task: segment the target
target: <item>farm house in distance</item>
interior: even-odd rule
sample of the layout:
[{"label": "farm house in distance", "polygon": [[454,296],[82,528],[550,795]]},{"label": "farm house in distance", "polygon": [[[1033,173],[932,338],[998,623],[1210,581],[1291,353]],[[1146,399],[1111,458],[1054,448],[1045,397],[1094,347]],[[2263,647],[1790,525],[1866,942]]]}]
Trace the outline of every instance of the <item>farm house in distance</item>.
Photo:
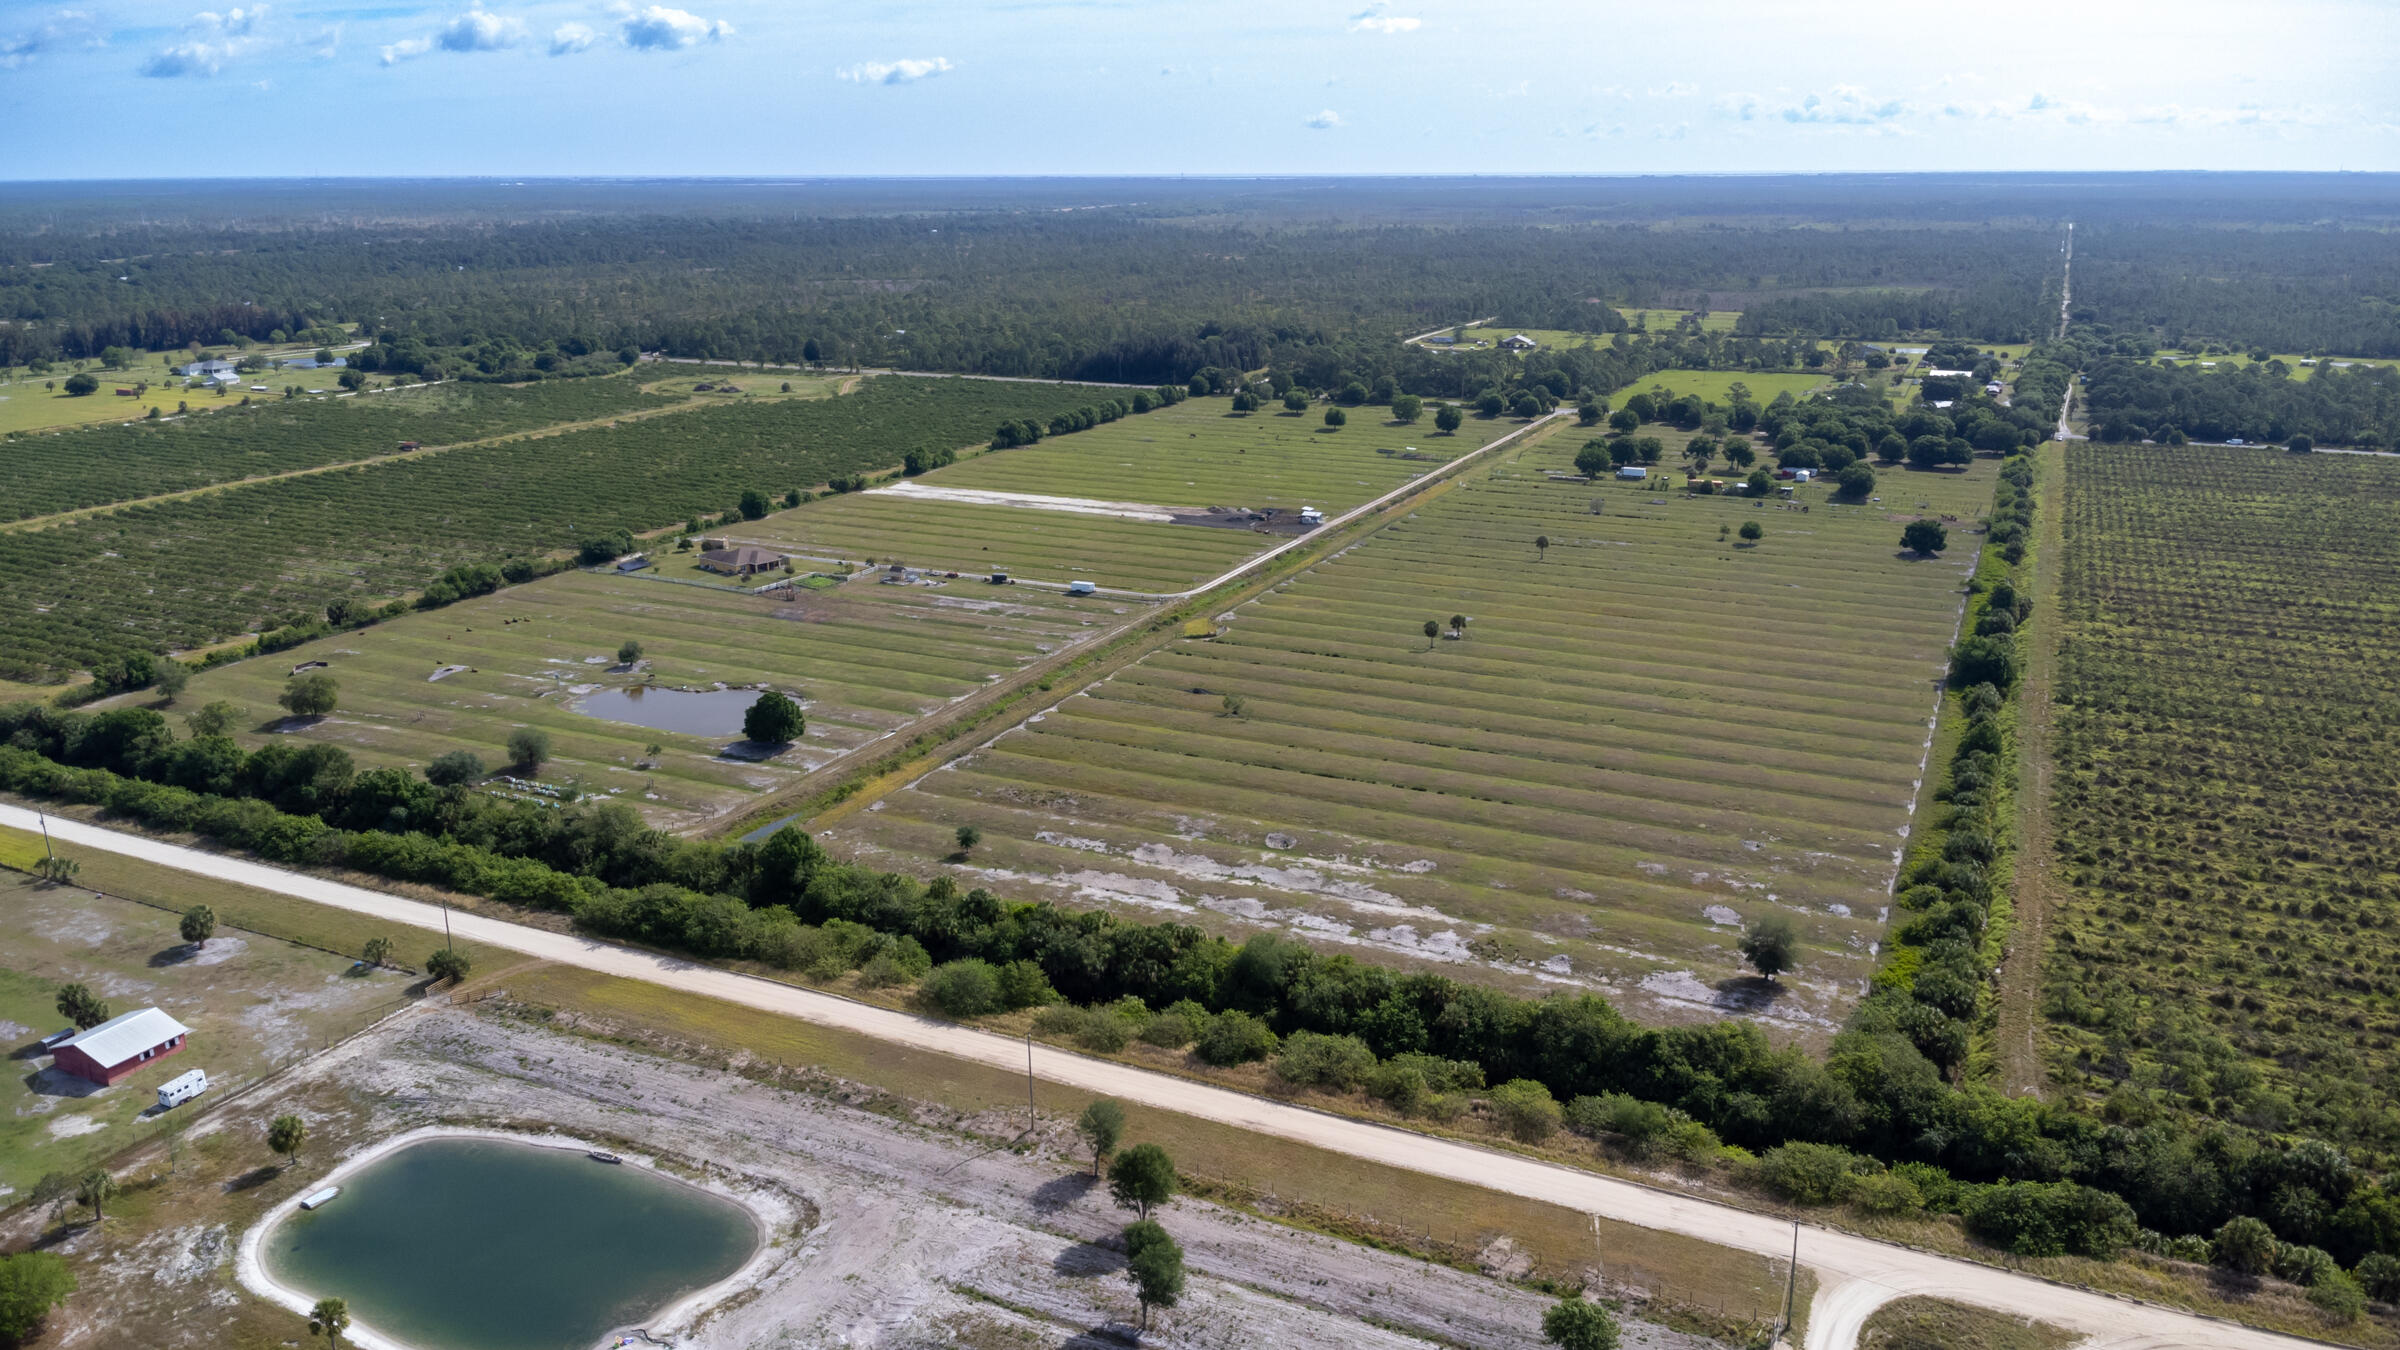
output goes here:
[{"label": "farm house in distance", "polygon": [[112,1086],[145,1065],[180,1051],[188,1041],[189,1029],[157,1007],[148,1007],[115,1017],[52,1046],[53,1067],[101,1086]]},{"label": "farm house in distance", "polygon": [[781,555],[753,545],[709,550],[700,554],[699,565],[704,569],[727,575],[747,576],[783,568],[787,560]]}]

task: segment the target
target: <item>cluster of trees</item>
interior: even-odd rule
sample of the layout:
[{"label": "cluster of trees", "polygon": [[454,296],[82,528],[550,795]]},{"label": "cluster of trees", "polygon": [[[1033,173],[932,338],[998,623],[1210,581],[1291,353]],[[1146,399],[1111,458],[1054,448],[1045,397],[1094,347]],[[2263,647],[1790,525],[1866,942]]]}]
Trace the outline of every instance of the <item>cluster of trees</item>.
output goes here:
[{"label": "cluster of trees", "polygon": [[609,374],[636,363],[641,355],[635,346],[605,347],[589,336],[573,334],[527,342],[508,336],[479,337],[471,335],[453,343],[431,340],[396,328],[379,329],[371,319],[360,324],[360,334],[370,339],[368,346],[346,353],[347,370],[365,375],[379,373],[410,376],[423,381],[460,380],[516,384],[544,379]]},{"label": "cluster of trees", "polygon": [[1207,392],[1196,388],[1204,382],[1200,376],[1194,376],[1192,392],[1179,385],[1163,385],[1155,389],[1137,390],[1123,398],[1113,398],[1056,414],[1046,423],[1031,418],[999,423],[989,442],[989,447],[998,451],[1037,443],[1047,435],[1062,435],[1084,430],[1132,415],[1142,414],[1183,401],[1189,394]]},{"label": "cluster of trees", "polygon": [[2400,444],[2400,371],[2388,366],[2339,367],[2321,361],[2305,379],[2280,360],[2208,369],[2189,362],[2170,366],[2114,355],[2094,359],[2085,369],[2089,419],[2094,439],[2123,443],[2151,439],[2175,443],[2187,439],[2218,442],[2234,439],[2281,444],[2301,437],[2310,443],[2384,449]]},{"label": "cluster of trees", "polygon": [[2400,1203],[2346,1170],[2337,1187],[2288,1162],[2295,1145],[2239,1131],[2117,1128],[2069,1105],[2010,1098],[1982,1084],[1954,1086],[1906,1033],[1863,1027],[1845,1032],[1826,1059],[1774,1048],[1754,1024],[1639,1027],[1590,994],[1529,1000],[1429,973],[1403,973],[1265,934],[1238,947],[1186,925],[1125,923],[1104,912],[1076,912],[836,862],[796,829],[735,846],[677,839],[650,827],[624,803],[581,803],[551,810],[440,786],[394,769],[354,772],[339,747],[275,745],[250,753],[217,736],[178,742],[158,713],[139,709],[91,715],[20,704],[0,711],[0,789],[103,806],[162,828],[201,833],[279,861],[341,866],[573,914],[588,929],[709,957],[745,957],[808,970],[842,944],[924,970],[970,959],[1017,973],[1014,997],[1042,1000],[1034,972],[1058,998],[1087,1009],[1130,997],[1180,1014],[1207,1056],[1258,1058],[1298,1033],[1356,1038],[1379,1062],[1416,1069],[1431,1093],[1443,1060],[1478,1066],[1486,1082],[1535,1084],[1555,1102],[1616,1094],[1683,1113],[1724,1141],[1761,1149],[1793,1141],[1841,1145],[1882,1160],[1924,1162],[1964,1181],[2071,1181],[2120,1194],[2145,1225],[2172,1233],[2209,1232],[2237,1213],[2255,1213],[2297,1242],[2313,1231],[2400,1252]]}]

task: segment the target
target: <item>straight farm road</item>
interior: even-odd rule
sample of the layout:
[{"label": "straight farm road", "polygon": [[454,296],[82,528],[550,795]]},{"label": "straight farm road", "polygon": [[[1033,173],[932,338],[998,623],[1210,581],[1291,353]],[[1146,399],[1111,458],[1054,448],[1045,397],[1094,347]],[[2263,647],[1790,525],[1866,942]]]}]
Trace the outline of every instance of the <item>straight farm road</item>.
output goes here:
[{"label": "straight farm road", "polygon": [[[1010,1071],[1030,1062],[1032,1075],[1050,1082],[1299,1142],[1382,1164],[1566,1206],[1771,1257],[1787,1257],[1795,1238],[1791,1223],[1773,1216],[1461,1142],[1338,1116],[697,963],[565,933],[547,931],[287,870],[75,821],[51,818],[48,836],[70,846],[98,849],[439,933],[447,923],[459,937],[566,965],[649,983]],[[2032,1316],[2082,1333],[2100,1350],[2171,1345],[2199,1350],[2296,1350],[2310,1342],[1840,1232],[1803,1226],[1799,1259],[1817,1273],[1821,1292],[1805,1350],[1848,1350],[1872,1310],[1895,1298],[1921,1294]],[[0,823],[32,831],[43,825],[32,810],[0,802]]]}]

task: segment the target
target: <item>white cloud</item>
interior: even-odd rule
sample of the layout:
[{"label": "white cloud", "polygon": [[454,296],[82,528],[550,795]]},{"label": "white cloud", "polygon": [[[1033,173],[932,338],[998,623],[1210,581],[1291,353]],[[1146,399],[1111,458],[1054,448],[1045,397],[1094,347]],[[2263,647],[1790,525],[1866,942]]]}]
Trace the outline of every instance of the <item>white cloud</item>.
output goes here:
[{"label": "white cloud", "polygon": [[583,23],[568,22],[557,27],[551,36],[548,49],[550,55],[559,56],[585,51],[598,40],[598,32]]},{"label": "white cloud", "polygon": [[138,68],[138,73],[149,78],[203,78],[216,75],[229,63],[257,45],[256,33],[267,17],[270,8],[263,4],[245,8],[234,8],[222,13],[207,10],[197,14],[186,24],[187,39],[158,50]]},{"label": "white cloud", "polygon": [[380,64],[390,66],[424,55],[435,47],[431,38],[409,38],[383,46],[380,50]]},{"label": "white cloud", "polygon": [[478,7],[458,16],[439,30],[435,41],[442,50],[461,53],[500,50],[514,46],[526,36],[523,22],[514,18],[494,15]]},{"label": "white cloud", "polygon": [[0,36],[0,69],[12,69],[25,65],[41,56],[62,50],[102,46],[104,42],[95,16],[87,11],[61,8],[35,27]]},{"label": "white cloud", "polygon": [[1388,13],[1388,4],[1379,2],[1352,16],[1351,31],[1394,35],[1412,32],[1421,27],[1423,21],[1417,17],[1395,16]]},{"label": "white cloud", "polygon": [[1755,120],[1761,101],[1757,95],[1737,92],[1719,96],[1714,105],[1716,111],[1723,115],[1747,122]]},{"label": "white cloud", "polygon": [[732,26],[722,21],[703,19],[686,11],[659,5],[652,5],[627,17],[622,26],[622,38],[626,46],[639,50],[679,50],[705,42],[715,42],[734,33]]},{"label": "white cloud", "polygon": [[837,79],[851,83],[894,85],[909,83],[943,74],[955,69],[954,63],[943,57],[902,59],[889,62],[864,62],[840,69],[836,73]]},{"label": "white cloud", "polygon": [[1346,124],[1339,113],[1331,109],[1326,109],[1307,119],[1305,125],[1311,128],[1321,130],[1334,129]]},{"label": "white cloud", "polygon": [[1836,85],[1825,95],[1809,94],[1797,104],[1784,107],[1778,115],[1784,122],[1798,124],[1853,125],[1877,125],[1893,121],[1909,111],[1908,105],[1900,99],[1875,99],[1856,86]]}]

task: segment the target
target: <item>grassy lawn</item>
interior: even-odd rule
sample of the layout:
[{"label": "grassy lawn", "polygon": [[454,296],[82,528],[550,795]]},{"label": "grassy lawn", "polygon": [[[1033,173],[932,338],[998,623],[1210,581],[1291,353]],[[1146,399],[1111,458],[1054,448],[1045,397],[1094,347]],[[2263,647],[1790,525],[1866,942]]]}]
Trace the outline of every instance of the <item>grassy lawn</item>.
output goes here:
[{"label": "grassy lawn", "polygon": [[[1349,426],[1328,432],[1320,412],[1231,414],[1228,399],[1199,399],[1028,447],[984,453],[912,481],[923,488],[1075,496],[1199,513],[1214,506],[1291,511],[1312,505],[1331,515],[1395,489],[1521,426],[1515,420],[1470,418],[1457,434],[1444,435],[1425,423],[1404,427],[1384,421],[1381,408],[1354,409]],[[977,575],[997,571],[1044,580],[1092,579],[1104,587],[1173,592],[1217,574],[1283,538],[1248,529],[1182,524],[870,491],[825,499],[725,532],[729,536],[823,559],[892,561]]]},{"label": "grassy lawn", "polygon": [[[864,577],[789,601],[634,577],[573,572],[200,674],[171,713],[223,698],[244,709],[237,739],[253,747],[280,733],[341,743],[365,765],[420,767],[445,750],[469,749],[498,769],[511,731],[534,726],[551,734],[554,757],[539,777],[641,804],[661,821],[686,823],[728,811],[842,751],[891,732],[1020,666],[1081,641],[1116,617],[1119,607],[1030,588],[997,589],[964,581],[940,586],[886,586]],[[770,761],[745,761],[722,756],[738,735],[738,717],[719,734],[661,729],[584,715],[572,705],[584,695],[646,683],[679,688],[766,685],[800,693],[810,722],[803,740]],[[306,729],[278,733],[276,698],[295,663],[326,660],[342,688],[340,709]],[[643,667],[619,669],[615,652],[628,638],[644,645]]]},{"label": "grassy lawn", "polygon": [[[1795,509],[1547,479],[1579,441],[1563,435],[1465,481],[1390,528],[1238,610],[1219,639],[1167,648],[827,832],[834,846],[883,864],[918,867],[944,854],[959,823],[984,830],[975,866],[996,885],[1040,881],[1074,903],[1114,903],[1224,928],[1266,925],[1455,967],[1645,992],[1651,1009],[1715,1006],[1738,971],[1731,924],[1776,908],[1797,916],[1812,950],[1777,1007],[1796,1027],[1832,1026],[1870,968],[1973,544],[1964,537],[1938,562],[1900,557],[1893,510],[1974,515],[1991,492],[1992,461],[1955,475],[1885,471],[1884,507],[1831,506],[1822,487],[1803,488]],[[1422,623],[1469,615],[1466,641],[1426,640]],[[1766,525],[1766,540],[1744,549],[1724,534],[1749,519]]]},{"label": "grassy lawn", "polygon": [[[85,855],[76,886],[52,886],[13,870],[0,872],[0,1025],[17,1063],[0,1091],[0,1194],[24,1191],[45,1172],[76,1172],[163,1128],[155,1110],[155,1088],[191,1068],[205,1069],[212,1080],[211,1098],[227,1094],[368,1024],[398,1005],[411,978],[399,973],[351,975],[349,959],[233,927],[246,921],[273,925],[278,906],[259,906],[252,892],[110,855]],[[189,1048],[104,1090],[50,1070],[31,1043],[64,1025],[53,1006],[59,986],[85,982],[119,1013],[156,1004],[193,1029]],[[181,941],[173,907],[210,903],[220,913],[220,933],[196,953]],[[0,863],[14,868],[41,856],[39,837],[0,828]],[[371,934],[314,914],[297,928],[310,938],[340,937],[353,952]]]},{"label": "grassy lawn", "polygon": [[2064,1350],[2082,1338],[2059,1327],[1994,1311],[1927,1297],[1912,1297],[1897,1300],[1876,1311],[1861,1330],[1858,1350]]},{"label": "grassy lawn", "polygon": [[1828,377],[1810,373],[1763,373],[1757,372],[1668,370],[1657,372],[1611,395],[1610,407],[1621,408],[1633,395],[1663,389],[1671,395],[1695,394],[1709,402],[1722,405],[1730,402],[1730,387],[1738,382],[1747,388],[1753,401],[1762,406],[1772,402],[1779,393],[1790,392],[1796,399],[1831,382]]}]

